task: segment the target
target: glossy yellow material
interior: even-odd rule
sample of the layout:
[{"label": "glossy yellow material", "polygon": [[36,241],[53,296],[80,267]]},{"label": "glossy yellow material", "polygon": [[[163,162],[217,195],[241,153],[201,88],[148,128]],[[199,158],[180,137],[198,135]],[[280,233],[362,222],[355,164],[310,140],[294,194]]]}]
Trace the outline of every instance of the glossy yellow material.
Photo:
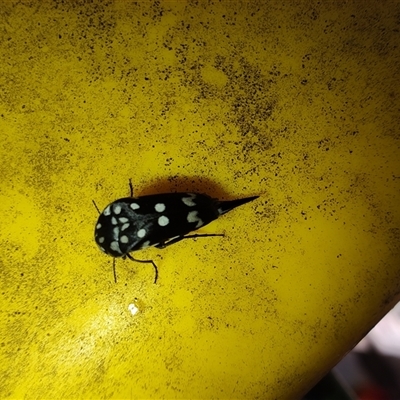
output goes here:
[{"label": "glossy yellow material", "polygon": [[[177,2],[67,1],[3,1],[1,5],[0,78],[1,191],[0,196],[1,323],[0,398],[232,398],[295,399],[305,392],[345,354],[399,299],[400,283],[399,25],[400,3],[387,1],[287,2],[181,1]],[[134,255],[157,262],[160,280],[154,286],[152,266],[121,260],[116,261],[118,283],[113,282],[112,259],[100,252],[92,238],[97,215],[92,198],[101,209],[115,199],[129,195],[128,178],[134,181],[136,195],[182,190],[199,191],[224,199],[260,194],[260,198],[237,209],[206,227],[203,232],[225,233],[225,238],[217,237],[183,241],[164,250],[150,249]]]}]

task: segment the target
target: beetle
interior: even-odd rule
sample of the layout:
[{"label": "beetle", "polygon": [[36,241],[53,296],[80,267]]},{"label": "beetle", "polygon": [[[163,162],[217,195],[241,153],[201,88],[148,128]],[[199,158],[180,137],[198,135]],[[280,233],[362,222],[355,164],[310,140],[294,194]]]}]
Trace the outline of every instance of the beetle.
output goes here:
[{"label": "beetle", "polygon": [[[115,258],[127,257],[133,261],[141,263],[151,263],[155,270],[155,284],[158,278],[158,269],[153,260],[139,260],[132,257],[130,253],[152,246],[161,249],[176,243],[184,239],[203,237],[224,236],[224,234],[187,234],[206,225],[235,208],[258,198],[260,196],[253,196],[236,200],[226,201],[217,200],[205,194],[187,192],[155,194],[138,197],[133,197],[133,187],[130,179],[130,197],[121,198],[112,202],[100,213],[95,227],[94,238],[101,251]],[[116,281],[115,269],[113,274]]]}]

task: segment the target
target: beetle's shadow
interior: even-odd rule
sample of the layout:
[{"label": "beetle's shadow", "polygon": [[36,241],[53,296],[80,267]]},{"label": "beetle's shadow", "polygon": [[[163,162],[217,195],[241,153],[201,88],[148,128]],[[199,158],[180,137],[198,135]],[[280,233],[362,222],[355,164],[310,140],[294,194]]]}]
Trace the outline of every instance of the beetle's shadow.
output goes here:
[{"label": "beetle's shadow", "polygon": [[214,198],[228,200],[235,199],[244,195],[252,195],[248,193],[241,193],[229,194],[220,186],[206,177],[188,176],[172,176],[162,180],[154,180],[153,182],[149,182],[145,187],[138,187],[132,178],[133,192],[134,197],[148,195],[166,193],[181,192],[204,193]]}]

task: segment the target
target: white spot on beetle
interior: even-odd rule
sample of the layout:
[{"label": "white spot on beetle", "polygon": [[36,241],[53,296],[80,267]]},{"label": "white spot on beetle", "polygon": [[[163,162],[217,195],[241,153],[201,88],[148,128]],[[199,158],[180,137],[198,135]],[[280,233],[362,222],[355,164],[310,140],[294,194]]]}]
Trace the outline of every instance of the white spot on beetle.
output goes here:
[{"label": "white spot on beetle", "polygon": [[113,225],[117,225],[117,221],[115,217],[113,217],[111,218],[111,222]]},{"label": "white spot on beetle", "polygon": [[120,237],[120,242],[125,244],[128,243],[129,240],[127,236],[125,235],[124,235]]},{"label": "white spot on beetle", "polygon": [[104,243],[105,238],[104,237],[100,237],[99,239],[98,237],[98,243],[100,243],[100,244]]},{"label": "white spot on beetle", "polygon": [[155,210],[158,212],[163,212],[165,209],[166,208],[165,204],[161,203],[159,203],[155,205]]},{"label": "white spot on beetle", "polygon": [[121,217],[117,219],[120,221],[118,222],[125,223],[129,221],[128,218],[124,217]]},{"label": "white spot on beetle", "polygon": [[119,234],[119,227],[115,227],[113,230],[113,238],[116,239],[118,238]]},{"label": "white spot on beetle", "polygon": [[128,223],[126,223],[122,225],[121,230],[122,231],[123,231],[129,227],[131,225]]},{"label": "white spot on beetle", "polygon": [[166,216],[162,216],[158,218],[158,224],[161,226],[167,226],[169,224],[169,220]]},{"label": "white spot on beetle", "polygon": [[142,238],[146,235],[146,231],[145,229],[141,229],[137,232],[137,236],[140,238]]},{"label": "white spot on beetle", "polygon": [[99,223],[96,225],[96,229],[100,229],[102,227],[101,223]]},{"label": "white spot on beetle", "polygon": [[121,206],[119,205],[115,205],[117,206],[114,206],[113,210],[116,215],[117,213],[117,215],[121,213]]},{"label": "white spot on beetle", "polygon": [[189,197],[184,197],[183,196],[182,201],[186,206],[191,207],[195,206],[196,205],[194,201],[194,200],[196,196],[195,194],[189,194]]},{"label": "white spot on beetle", "polygon": [[122,253],[119,247],[119,243],[116,241],[114,241],[110,243],[110,249],[118,253],[122,254]]},{"label": "white spot on beetle", "polygon": [[109,216],[111,212],[110,211],[110,206],[107,206],[105,210],[103,211],[103,215],[108,216]]},{"label": "white spot on beetle", "polygon": [[141,246],[140,248],[146,248],[150,246],[150,241],[145,241]]},{"label": "white spot on beetle", "polygon": [[130,206],[132,210],[136,210],[140,208],[139,204],[135,203],[131,203]]},{"label": "white spot on beetle", "polygon": [[200,227],[204,224],[202,220],[198,217],[198,211],[192,211],[188,213],[187,220],[190,223],[196,223],[197,221],[196,229]]}]

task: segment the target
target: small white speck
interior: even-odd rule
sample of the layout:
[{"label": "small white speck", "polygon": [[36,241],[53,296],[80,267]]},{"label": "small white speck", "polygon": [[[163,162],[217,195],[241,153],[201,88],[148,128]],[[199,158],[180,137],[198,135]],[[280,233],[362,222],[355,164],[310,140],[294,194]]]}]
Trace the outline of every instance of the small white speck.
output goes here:
[{"label": "small white speck", "polygon": [[110,206],[107,206],[105,210],[104,209],[103,213],[105,216],[109,216],[110,214]]},{"label": "small white speck", "polygon": [[128,223],[125,223],[123,226],[122,224],[121,231],[123,231],[129,227],[131,225]]},{"label": "small white speck", "polygon": [[133,316],[137,314],[139,311],[138,307],[135,304],[131,303],[133,304],[129,304],[128,309],[131,313]]},{"label": "small white speck", "polygon": [[155,210],[158,212],[163,212],[165,209],[166,208],[165,204],[161,203],[159,203],[155,205]]},{"label": "small white speck", "polygon": [[99,239],[98,237],[98,243],[100,243],[100,244],[104,243],[105,238],[104,237],[100,237]]},{"label": "small white speck", "polygon": [[116,241],[114,241],[110,243],[110,249],[118,253],[122,254],[122,253],[119,247],[119,243]]},{"label": "small white speck", "polygon": [[118,222],[125,223],[129,221],[128,218],[124,217],[121,217],[117,219],[120,221]]},{"label": "small white speck", "polygon": [[150,246],[150,241],[145,241],[141,246],[141,248],[146,248]]},{"label": "small white speck", "polygon": [[117,221],[115,217],[113,217],[111,218],[111,222],[113,225],[117,225]]},{"label": "small white speck", "polygon": [[125,244],[128,243],[129,240],[127,236],[125,235],[124,235],[120,237],[120,242]]},{"label": "small white speck", "polygon": [[99,223],[96,225],[96,229],[100,229],[102,227],[101,223]]},{"label": "small white speck", "polygon": [[132,210],[136,210],[140,208],[139,204],[135,203],[131,203],[130,206]]},{"label": "small white speck", "polygon": [[117,240],[119,235],[119,227],[115,227],[114,229],[113,227],[113,238]]},{"label": "small white speck", "polygon": [[142,238],[146,235],[146,231],[145,229],[141,229],[137,232],[137,236],[140,238]]},{"label": "small white speck", "polygon": [[165,216],[160,216],[158,219],[158,223],[160,226],[164,226],[168,225],[169,221],[169,219]]},{"label": "small white speck", "polygon": [[113,210],[115,214],[118,214],[116,215],[120,214],[121,210],[121,206],[119,205],[115,205],[117,206],[114,206]]}]

